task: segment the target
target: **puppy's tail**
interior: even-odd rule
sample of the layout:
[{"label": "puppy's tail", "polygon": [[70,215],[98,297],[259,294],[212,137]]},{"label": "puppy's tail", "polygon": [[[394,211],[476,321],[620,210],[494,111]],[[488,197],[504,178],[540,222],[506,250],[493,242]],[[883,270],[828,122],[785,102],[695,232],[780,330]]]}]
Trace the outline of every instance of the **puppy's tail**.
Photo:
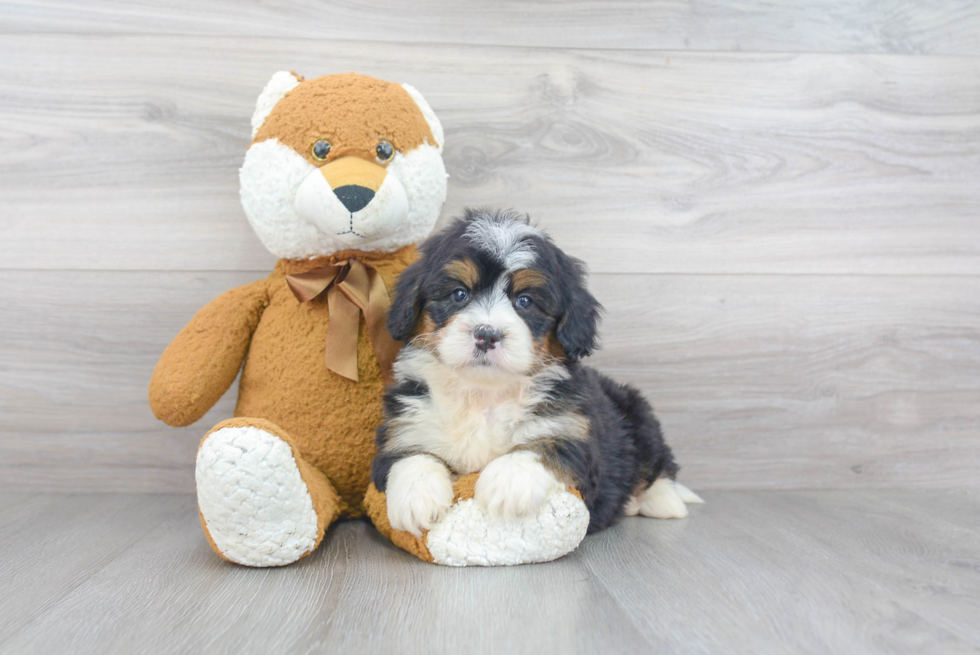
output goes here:
[{"label": "puppy's tail", "polygon": [[703,504],[705,501],[697,494],[682,484],[674,480],[674,486],[678,495],[685,504]]}]

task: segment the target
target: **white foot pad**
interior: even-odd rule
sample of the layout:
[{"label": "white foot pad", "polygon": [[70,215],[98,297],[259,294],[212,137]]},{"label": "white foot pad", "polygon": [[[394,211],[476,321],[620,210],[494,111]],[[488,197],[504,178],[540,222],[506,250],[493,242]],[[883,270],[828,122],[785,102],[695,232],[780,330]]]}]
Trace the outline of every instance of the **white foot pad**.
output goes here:
[{"label": "white foot pad", "polygon": [[261,567],[286,565],[293,562],[313,549],[318,534],[317,519],[309,492],[301,477],[289,445],[274,435],[255,427],[228,427],[216,431],[207,437],[198,453],[196,463],[196,482],[199,506],[212,540],[225,557],[238,564]]},{"label": "white foot pad", "polygon": [[584,503],[569,492],[553,490],[536,513],[520,518],[489,518],[473,499],[462,501],[453,506],[427,535],[427,546],[436,563],[451,566],[498,566],[550,561],[561,557],[575,549],[584,537],[589,523],[589,513]]}]

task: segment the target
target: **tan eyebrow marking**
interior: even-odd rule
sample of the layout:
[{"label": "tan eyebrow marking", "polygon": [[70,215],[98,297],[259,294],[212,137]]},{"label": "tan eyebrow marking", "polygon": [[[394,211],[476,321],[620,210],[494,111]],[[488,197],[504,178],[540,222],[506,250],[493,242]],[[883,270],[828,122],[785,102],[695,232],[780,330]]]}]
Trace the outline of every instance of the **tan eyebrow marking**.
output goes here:
[{"label": "tan eyebrow marking", "polygon": [[444,269],[450,276],[472,289],[479,281],[479,271],[475,263],[468,258],[457,260],[447,263]]},{"label": "tan eyebrow marking", "polygon": [[537,270],[527,269],[522,269],[513,274],[512,279],[513,289],[515,293],[531,288],[544,286],[547,280],[543,274]]}]

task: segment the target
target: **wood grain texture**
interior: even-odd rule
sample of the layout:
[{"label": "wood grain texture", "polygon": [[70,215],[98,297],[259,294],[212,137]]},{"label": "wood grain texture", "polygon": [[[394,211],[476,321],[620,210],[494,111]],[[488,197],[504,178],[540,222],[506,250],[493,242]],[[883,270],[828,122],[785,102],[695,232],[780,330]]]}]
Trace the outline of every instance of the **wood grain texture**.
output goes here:
[{"label": "wood grain texture", "polygon": [[264,276],[273,263],[241,214],[237,181],[256,95],[275,70],[294,68],[310,76],[352,70],[413,84],[425,94],[446,126],[450,192],[444,218],[466,206],[508,205],[530,212],[560,245],[592,266],[595,289],[608,310],[599,367],[642,388],[654,400],[691,485],[698,488],[977,487],[980,421],[980,5],[964,0],[881,3],[663,2],[512,2],[465,6],[442,1],[333,3],[185,2],[160,6],[141,0],[17,0],[0,3],[0,337],[0,488],[75,491],[190,491],[198,437],[233,409],[233,392],[197,425],[175,431],[154,420],[146,405],[147,380],[163,347],[198,308],[224,289]]},{"label": "wood grain texture", "polygon": [[[389,545],[365,522],[334,525],[318,551],[295,565],[279,569],[245,569],[214,557],[201,535],[192,496],[56,496],[16,497],[23,515],[4,524],[13,531],[0,540],[0,584],[19,593],[0,594],[0,652],[153,653],[158,652],[259,653],[277,652],[521,653],[564,652],[752,653],[949,654],[978,652],[980,501],[976,491],[957,494],[959,513],[973,530],[945,520],[930,509],[950,498],[949,491],[865,490],[857,491],[713,492],[686,522],[633,518],[588,539],[571,555],[550,564],[496,569],[451,569],[426,564]],[[40,553],[22,546],[44,535]],[[81,546],[66,551],[66,541]]]},{"label": "wood grain texture", "polygon": [[253,273],[221,274],[216,281],[212,274],[135,272],[122,274],[87,272],[1,272],[0,296],[9,302],[0,323],[0,486],[65,490],[80,489],[108,491],[193,491],[193,463],[199,442],[209,427],[233,414],[236,391],[226,395],[197,425],[180,429],[169,428],[152,415],[147,399],[150,376],[163,349],[198,309],[225,290],[262,277]]},{"label": "wood grain texture", "polygon": [[[599,275],[592,277],[592,289],[606,307],[602,348],[591,363],[620,380],[637,384],[652,400],[683,467],[682,478],[694,488],[810,488],[908,486],[935,487],[978,486],[975,472],[980,464],[980,277]],[[145,403],[149,377],[161,350],[202,305],[228,288],[257,279],[254,273],[2,271],[0,279],[0,367],[0,484],[10,489],[192,491],[194,454],[201,435],[233,410],[233,391],[197,425],[175,431],[156,421]]]},{"label": "wood grain texture", "polygon": [[652,400],[684,468],[684,480],[710,488],[887,486],[912,482],[928,486],[978,485],[973,469],[980,460],[980,331],[980,306],[966,299],[980,293],[978,278],[922,278],[790,276],[600,276],[593,278],[593,290],[607,307],[602,349],[591,362],[621,380],[636,383]]},{"label": "wood grain texture", "polygon": [[[889,490],[872,492],[784,492],[764,493],[720,492],[708,495],[708,503],[690,523],[659,524],[646,521],[625,521],[612,532],[602,533],[584,545],[589,570],[610,589],[615,599],[644,635],[668,633],[676,640],[675,649],[681,652],[830,653],[975,653],[980,645],[975,618],[980,607],[976,597],[978,532],[937,522],[915,505],[930,494]],[[965,520],[980,519],[974,493]],[[737,641],[720,626],[740,626]],[[634,581],[655,580],[656,593]]]},{"label": "wood grain texture", "polygon": [[290,67],[311,75],[352,69],[413,84],[425,93],[446,126],[450,193],[446,217],[469,205],[511,205],[529,212],[596,271],[657,273],[976,274],[980,269],[980,184],[980,58],[868,55],[703,53],[484,47],[273,38],[8,34],[0,46],[0,267],[11,269],[267,270],[272,262],[242,217],[235,174],[248,144],[248,120],[257,94],[273,71]]},{"label": "wood grain texture", "polygon": [[88,0],[82,3],[59,0],[8,1],[0,5],[0,31],[15,32],[31,31],[81,34],[148,33],[304,38],[331,41],[345,39],[387,44],[391,41],[550,47],[803,52],[810,51],[980,55],[980,8],[968,0],[951,0],[843,3],[826,0],[786,3],[758,0],[736,3],[724,0],[651,2],[636,0],[564,2],[513,0],[484,4],[456,3],[449,0],[421,0],[408,4],[387,0],[324,3],[302,0],[285,4],[220,0],[203,4],[182,0],[162,6],[145,0]]},{"label": "wood grain texture", "polygon": [[5,493],[2,498],[3,510],[0,514],[0,586],[3,590],[0,602],[0,652],[16,652],[3,647],[5,638],[24,625],[41,618],[66,595],[100,572],[103,568],[168,517],[178,513],[185,524],[194,511],[194,498],[186,496],[121,495],[109,496],[90,495],[74,496],[39,495],[26,498],[15,498],[9,507]]}]

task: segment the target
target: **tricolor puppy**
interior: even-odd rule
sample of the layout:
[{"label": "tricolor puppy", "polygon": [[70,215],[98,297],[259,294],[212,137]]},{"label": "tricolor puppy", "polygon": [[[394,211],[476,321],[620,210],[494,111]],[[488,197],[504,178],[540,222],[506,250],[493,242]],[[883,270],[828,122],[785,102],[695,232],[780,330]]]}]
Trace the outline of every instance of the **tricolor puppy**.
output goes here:
[{"label": "tricolor puppy", "polygon": [[589,533],[606,528],[625,514],[667,518],[687,517],[686,503],[701,502],[697,496],[673,480],[678,470],[649,404],[636,389],[616,383],[578,361],[595,350],[600,305],[585,287],[584,264],[564,253],[523,217],[510,212],[470,212],[421,246],[421,259],[402,273],[387,323],[394,339],[407,342],[395,366],[396,383],[385,395],[385,423],[377,430],[378,453],[373,463],[372,482],[385,493],[391,527],[418,534],[436,524],[453,502],[453,477],[479,471],[474,500],[493,516],[520,516],[536,513],[552,490],[579,489],[590,513]]}]

